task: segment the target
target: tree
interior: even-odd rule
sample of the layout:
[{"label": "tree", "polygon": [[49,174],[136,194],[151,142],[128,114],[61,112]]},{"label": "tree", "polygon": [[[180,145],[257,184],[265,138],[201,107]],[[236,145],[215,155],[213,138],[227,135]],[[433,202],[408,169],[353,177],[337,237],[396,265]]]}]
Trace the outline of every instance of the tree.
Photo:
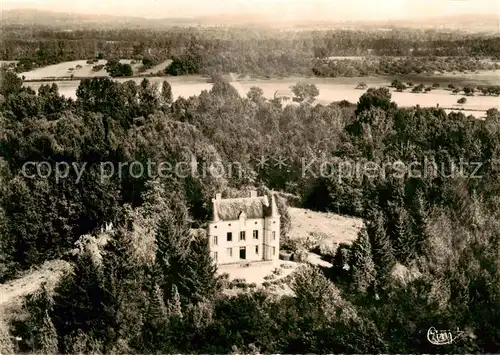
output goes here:
[{"label": "tree", "polygon": [[263,91],[261,88],[257,87],[251,87],[248,93],[247,94],[247,98],[252,101],[256,103],[260,102],[262,100],[263,96]]},{"label": "tree", "polygon": [[385,223],[386,221],[382,211],[372,211],[370,214],[369,221],[367,225],[367,232],[370,240],[375,268],[377,275],[377,280],[382,282],[383,285],[387,280],[391,270],[395,263],[396,262],[394,257],[391,242],[385,228]]},{"label": "tree", "polygon": [[427,230],[429,221],[428,220],[427,204],[426,202],[424,193],[419,189],[416,193],[411,206],[412,232],[414,239],[415,251],[416,255],[421,255],[424,251],[426,243],[428,239],[428,234]]},{"label": "tree", "polygon": [[362,112],[368,110],[372,108],[379,108],[385,111],[389,110],[391,108],[395,107],[391,101],[391,94],[388,88],[369,88],[366,93],[361,96],[358,102],[355,114],[357,116]]},{"label": "tree", "polygon": [[169,317],[183,318],[180,296],[176,285],[172,285],[172,291],[170,299],[167,306],[168,314]]},{"label": "tree", "polygon": [[35,339],[35,348],[39,353],[44,354],[58,354],[58,344],[57,333],[55,328],[49,315],[48,311],[45,311],[45,314],[41,328],[39,330]]},{"label": "tree", "polygon": [[173,103],[173,99],[172,88],[169,82],[165,80],[164,80],[162,84],[161,95],[161,97],[163,104],[170,105]]},{"label": "tree", "polygon": [[349,265],[353,283],[359,292],[365,292],[373,283],[375,279],[375,267],[372,256],[371,244],[365,227],[358,234],[357,239],[352,243]]},{"label": "tree", "polygon": [[394,228],[392,240],[393,249],[396,260],[404,264],[412,260],[415,254],[415,247],[411,229],[411,221],[410,216],[408,212],[405,207],[400,205],[401,206],[397,206],[395,213],[396,219],[394,224]]},{"label": "tree", "polygon": [[423,84],[419,84],[419,85],[413,87],[412,92],[413,93],[421,93],[424,89],[425,88]]},{"label": "tree", "polygon": [[319,95],[319,91],[316,86],[315,84],[311,84],[301,83],[300,82],[295,85],[291,86],[290,88],[295,96],[299,101],[304,101],[305,99],[314,98],[318,96]]},{"label": "tree", "polygon": [[363,90],[367,88],[367,84],[364,82],[360,82],[356,87],[356,89],[360,89]]},{"label": "tree", "polygon": [[43,283],[39,289],[25,300],[24,307],[28,312],[29,316],[28,324],[33,338],[33,346],[35,351],[45,354],[58,354],[58,335],[51,318],[50,314],[53,312],[54,300],[47,287],[47,283]]},{"label": "tree", "polygon": [[216,80],[213,85],[210,91],[210,93],[216,96],[226,99],[231,100],[240,98],[240,96],[238,92],[231,84],[224,80]]},{"label": "tree", "polygon": [[475,88],[471,86],[465,86],[463,90],[466,96],[473,96],[475,91]]},{"label": "tree", "polygon": [[403,92],[406,88],[406,87],[403,83],[398,81],[394,87],[396,88],[397,92]]},{"label": "tree", "polygon": [[5,69],[1,68],[0,71],[0,94],[6,98],[10,95],[15,95],[22,91],[23,80],[14,73]]},{"label": "tree", "polygon": [[391,83],[391,87],[397,88],[397,87],[402,85],[403,84],[400,80],[396,79],[394,79]]},{"label": "tree", "polygon": [[153,67],[155,63],[151,57],[144,57],[142,60],[142,64],[144,69],[149,69]]},{"label": "tree", "polygon": [[466,103],[467,101],[468,100],[464,97],[460,98],[457,102],[457,103],[462,105]]},{"label": "tree", "polygon": [[124,63],[120,63],[119,60],[114,58],[115,59],[112,59],[108,60],[105,66],[106,71],[110,74],[111,77],[125,77],[132,76],[133,72],[132,68],[130,64]]}]

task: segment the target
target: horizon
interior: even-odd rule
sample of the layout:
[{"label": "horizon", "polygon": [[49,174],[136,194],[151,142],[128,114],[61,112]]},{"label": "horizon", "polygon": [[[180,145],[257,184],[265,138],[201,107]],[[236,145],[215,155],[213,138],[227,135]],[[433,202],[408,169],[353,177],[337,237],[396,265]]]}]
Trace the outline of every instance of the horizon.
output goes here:
[{"label": "horizon", "polygon": [[[208,4],[198,0],[187,0],[181,3],[171,1],[147,0],[136,1],[114,0],[103,1],[93,0],[88,0],[82,3],[70,3],[60,0],[27,1],[7,0],[1,0],[2,11],[11,10],[33,10],[66,13],[77,15],[83,15],[129,17],[136,17],[148,19],[179,18],[187,18],[211,16],[262,16],[266,18],[274,16],[279,17],[279,21],[383,21],[412,20],[423,18],[469,15],[473,16],[500,13],[500,1],[492,0],[419,0],[383,0],[376,2],[369,0],[351,0],[347,4],[332,0],[311,0],[307,1],[293,0],[215,0]],[[362,14],[358,9],[363,9]]]}]

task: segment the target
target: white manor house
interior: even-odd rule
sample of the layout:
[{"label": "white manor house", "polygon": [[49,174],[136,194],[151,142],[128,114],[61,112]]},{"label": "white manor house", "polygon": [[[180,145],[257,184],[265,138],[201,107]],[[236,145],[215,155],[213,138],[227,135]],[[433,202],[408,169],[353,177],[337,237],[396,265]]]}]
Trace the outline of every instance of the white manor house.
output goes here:
[{"label": "white manor house", "polygon": [[279,256],[280,219],[274,195],[273,194],[270,202],[267,196],[258,196],[256,191],[251,191],[249,197],[243,198],[232,198],[222,199],[221,194],[216,194],[216,198],[212,199],[213,205],[213,217],[208,226],[208,232],[210,251],[213,259],[218,265],[277,260]]}]

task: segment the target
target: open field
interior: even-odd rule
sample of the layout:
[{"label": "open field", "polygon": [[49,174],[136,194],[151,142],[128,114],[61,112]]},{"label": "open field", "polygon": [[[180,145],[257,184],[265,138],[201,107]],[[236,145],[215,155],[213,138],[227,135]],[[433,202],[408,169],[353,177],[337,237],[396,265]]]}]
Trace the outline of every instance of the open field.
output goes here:
[{"label": "open field", "polygon": [[[296,78],[243,80],[233,83],[241,94],[245,94],[253,86],[257,86],[262,89],[266,98],[272,98],[277,90],[287,89],[299,81],[303,81],[316,84],[320,92],[317,101],[322,104],[328,104],[334,101],[346,100],[355,104],[364,91],[355,89],[356,85],[361,81],[365,82],[369,87],[387,86],[393,78],[369,77],[367,78]],[[443,108],[456,111],[463,109],[466,115],[470,114],[477,118],[484,118],[486,110],[496,107],[500,109],[500,97],[478,95],[467,98],[467,103],[459,106],[456,101],[462,96],[453,94],[446,90],[434,90],[429,93],[396,92],[392,88],[392,98],[399,106],[408,107],[419,105],[423,107],[434,107],[438,104]],[[451,75],[439,75],[422,78],[408,77],[400,77],[400,80],[411,81],[415,84],[422,83],[429,85],[435,82],[440,82],[442,87],[450,83],[462,85],[470,84],[481,85],[494,85],[500,83],[500,71],[496,72],[485,72],[477,74],[455,76]],[[201,76],[184,76],[182,77],[149,77],[150,81],[160,84],[164,80],[168,80],[172,86],[174,98],[198,95],[204,90],[210,90],[212,84],[208,83],[207,79]],[[56,81],[61,94],[67,97],[75,98],[79,81]],[[30,82],[24,84],[36,90],[45,82]],[[122,82],[132,80],[139,83],[143,78],[120,78],[116,81]],[[84,66],[80,71],[85,75],[90,69]],[[57,69],[52,71],[43,74],[57,74]],[[100,75],[100,72],[94,74]]]},{"label": "open field", "polygon": [[291,226],[290,237],[294,240],[302,240],[302,244],[323,245],[330,248],[338,246],[341,243],[349,244],[356,239],[359,231],[363,226],[363,220],[356,218],[343,216],[332,213],[317,212],[305,209],[297,208],[289,208],[289,212],[291,217]]},{"label": "open field", "polygon": [[[20,73],[19,76],[24,76],[26,80],[42,80],[52,78],[70,78],[72,74],[76,77],[80,78],[102,76],[109,76],[109,75],[104,68],[98,71],[92,71],[92,68],[97,65],[105,65],[108,60],[100,60],[92,64],[87,64],[85,60],[79,60],[75,61],[65,62],[36,69],[26,72]],[[124,59],[119,62],[130,64],[135,75],[141,74],[146,75],[164,70],[167,65],[171,62],[171,60],[167,60],[141,73],[140,69],[143,63],[139,62],[132,64],[132,60],[128,59]],[[81,66],[81,68],[77,68],[77,66]]]},{"label": "open field", "polygon": [[0,284],[0,316],[8,308],[19,306],[19,303],[23,297],[39,289],[43,282],[47,282],[49,287],[54,286],[59,279],[63,272],[70,269],[70,264],[61,260],[54,260],[45,263],[37,269],[28,273],[23,277],[11,281],[5,284]]}]

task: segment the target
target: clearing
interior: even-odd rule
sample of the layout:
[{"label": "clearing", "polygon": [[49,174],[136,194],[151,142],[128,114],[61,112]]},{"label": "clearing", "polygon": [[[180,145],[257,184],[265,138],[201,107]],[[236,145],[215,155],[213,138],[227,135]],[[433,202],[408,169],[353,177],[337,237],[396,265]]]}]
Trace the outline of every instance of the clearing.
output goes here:
[{"label": "clearing", "polygon": [[291,216],[291,225],[290,238],[295,239],[310,238],[316,236],[327,236],[321,241],[338,244],[343,243],[349,244],[357,238],[358,233],[363,226],[363,221],[358,218],[344,216],[332,213],[321,212],[317,212],[305,209],[297,208],[289,208],[289,212]]},{"label": "clearing", "polygon": [[39,289],[42,283],[47,282],[48,287],[53,287],[65,271],[71,270],[71,266],[68,262],[60,260],[46,261],[43,265],[33,271],[28,272],[25,276],[8,282],[4,284],[0,284],[0,318],[8,312],[8,309],[18,309],[20,308],[23,297]]},{"label": "clearing", "polygon": [[[78,60],[76,61],[70,61],[39,68],[26,72],[20,73],[19,76],[24,76],[26,80],[39,80],[55,78],[68,79],[73,75],[74,77],[81,78],[101,76],[110,76],[103,67],[100,71],[93,71],[92,68],[97,65],[105,65],[108,60],[99,60],[92,64],[87,64],[87,60]],[[139,61],[134,62],[132,59],[123,59],[119,62],[125,64],[130,64],[133,70],[134,75],[156,73],[164,69],[171,61],[167,60],[148,70],[141,73],[140,70],[143,64]]]},{"label": "clearing", "polygon": [[[363,225],[362,219],[343,216],[332,213],[317,212],[305,209],[297,208],[289,208],[292,224],[290,235],[291,239],[301,240],[303,244],[316,245],[325,245],[335,247],[342,243],[349,244],[356,239],[359,231]],[[219,274],[228,273],[228,281],[243,280],[248,284],[255,283],[257,288],[261,288],[265,282],[273,281],[279,283],[278,285],[270,285],[272,292],[281,295],[286,294],[290,294],[291,291],[286,282],[281,283],[279,281],[290,276],[302,264],[292,261],[277,260],[270,262],[263,262],[252,264],[247,267],[242,267],[236,264],[219,266],[218,271]],[[325,261],[317,254],[309,251],[307,261],[312,264],[328,268],[333,265]],[[226,289],[226,293],[231,294],[242,292],[241,288]],[[276,275],[276,269],[280,269],[280,275]]]},{"label": "clearing", "polygon": [[[365,90],[354,89],[361,80],[371,87],[389,86],[391,78],[373,77],[371,78],[299,78],[240,80],[232,83],[241,95],[245,96],[251,87],[256,86],[262,88],[264,97],[271,99],[277,90],[285,90],[299,81],[303,81],[316,84],[320,93],[317,99],[318,103],[326,105],[332,102],[346,100],[352,103],[356,103]],[[463,105],[457,104],[457,100],[465,95],[453,95],[450,91],[439,89],[426,93],[397,92],[391,88],[392,100],[402,107],[412,107],[418,105],[422,107],[436,107],[437,105],[449,111],[461,111],[466,115],[471,115],[477,118],[482,118],[486,116],[486,111],[491,108],[500,108],[500,98],[493,96],[485,96],[478,94],[467,98],[467,103]],[[147,77],[151,82],[156,83],[161,87],[161,83],[166,79],[171,85],[174,98],[182,97],[187,98],[194,95],[198,95],[204,90],[210,90],[213,85],[201,76],[180,76],[178,77]],[[458,77],[446,76],[433,76],[414,78],[413,83],[425,83],[429,85],[435,81],[440,81],[443,88],[448,83],[460,83],[460,86],[468,84],[483,85],[494,85],[500,82],[500,71],[495,72],[483,72],[471,75],[462,74]],[[79,84],[78,80],[70,81],[55,81],[59,88],[59,92],[66,97],[76,98],[76,90]],[[55,66],[30,71],[31,78],[36,76],[41,77],[56,76],[61,73],[54,69],[51,73],[48,69]],[[76,76],[108,75],[104,72],[90,73],[90,65],[74,71]],[[44,83],[53,83],[49,81],[45,82],[28,82],[24,84],[36,90]],[[144,78],[122,78],[114,79],[120,82],[132,80],[138,83]],[[63,70],[67,73],[67,65],[57,70]]]}]

